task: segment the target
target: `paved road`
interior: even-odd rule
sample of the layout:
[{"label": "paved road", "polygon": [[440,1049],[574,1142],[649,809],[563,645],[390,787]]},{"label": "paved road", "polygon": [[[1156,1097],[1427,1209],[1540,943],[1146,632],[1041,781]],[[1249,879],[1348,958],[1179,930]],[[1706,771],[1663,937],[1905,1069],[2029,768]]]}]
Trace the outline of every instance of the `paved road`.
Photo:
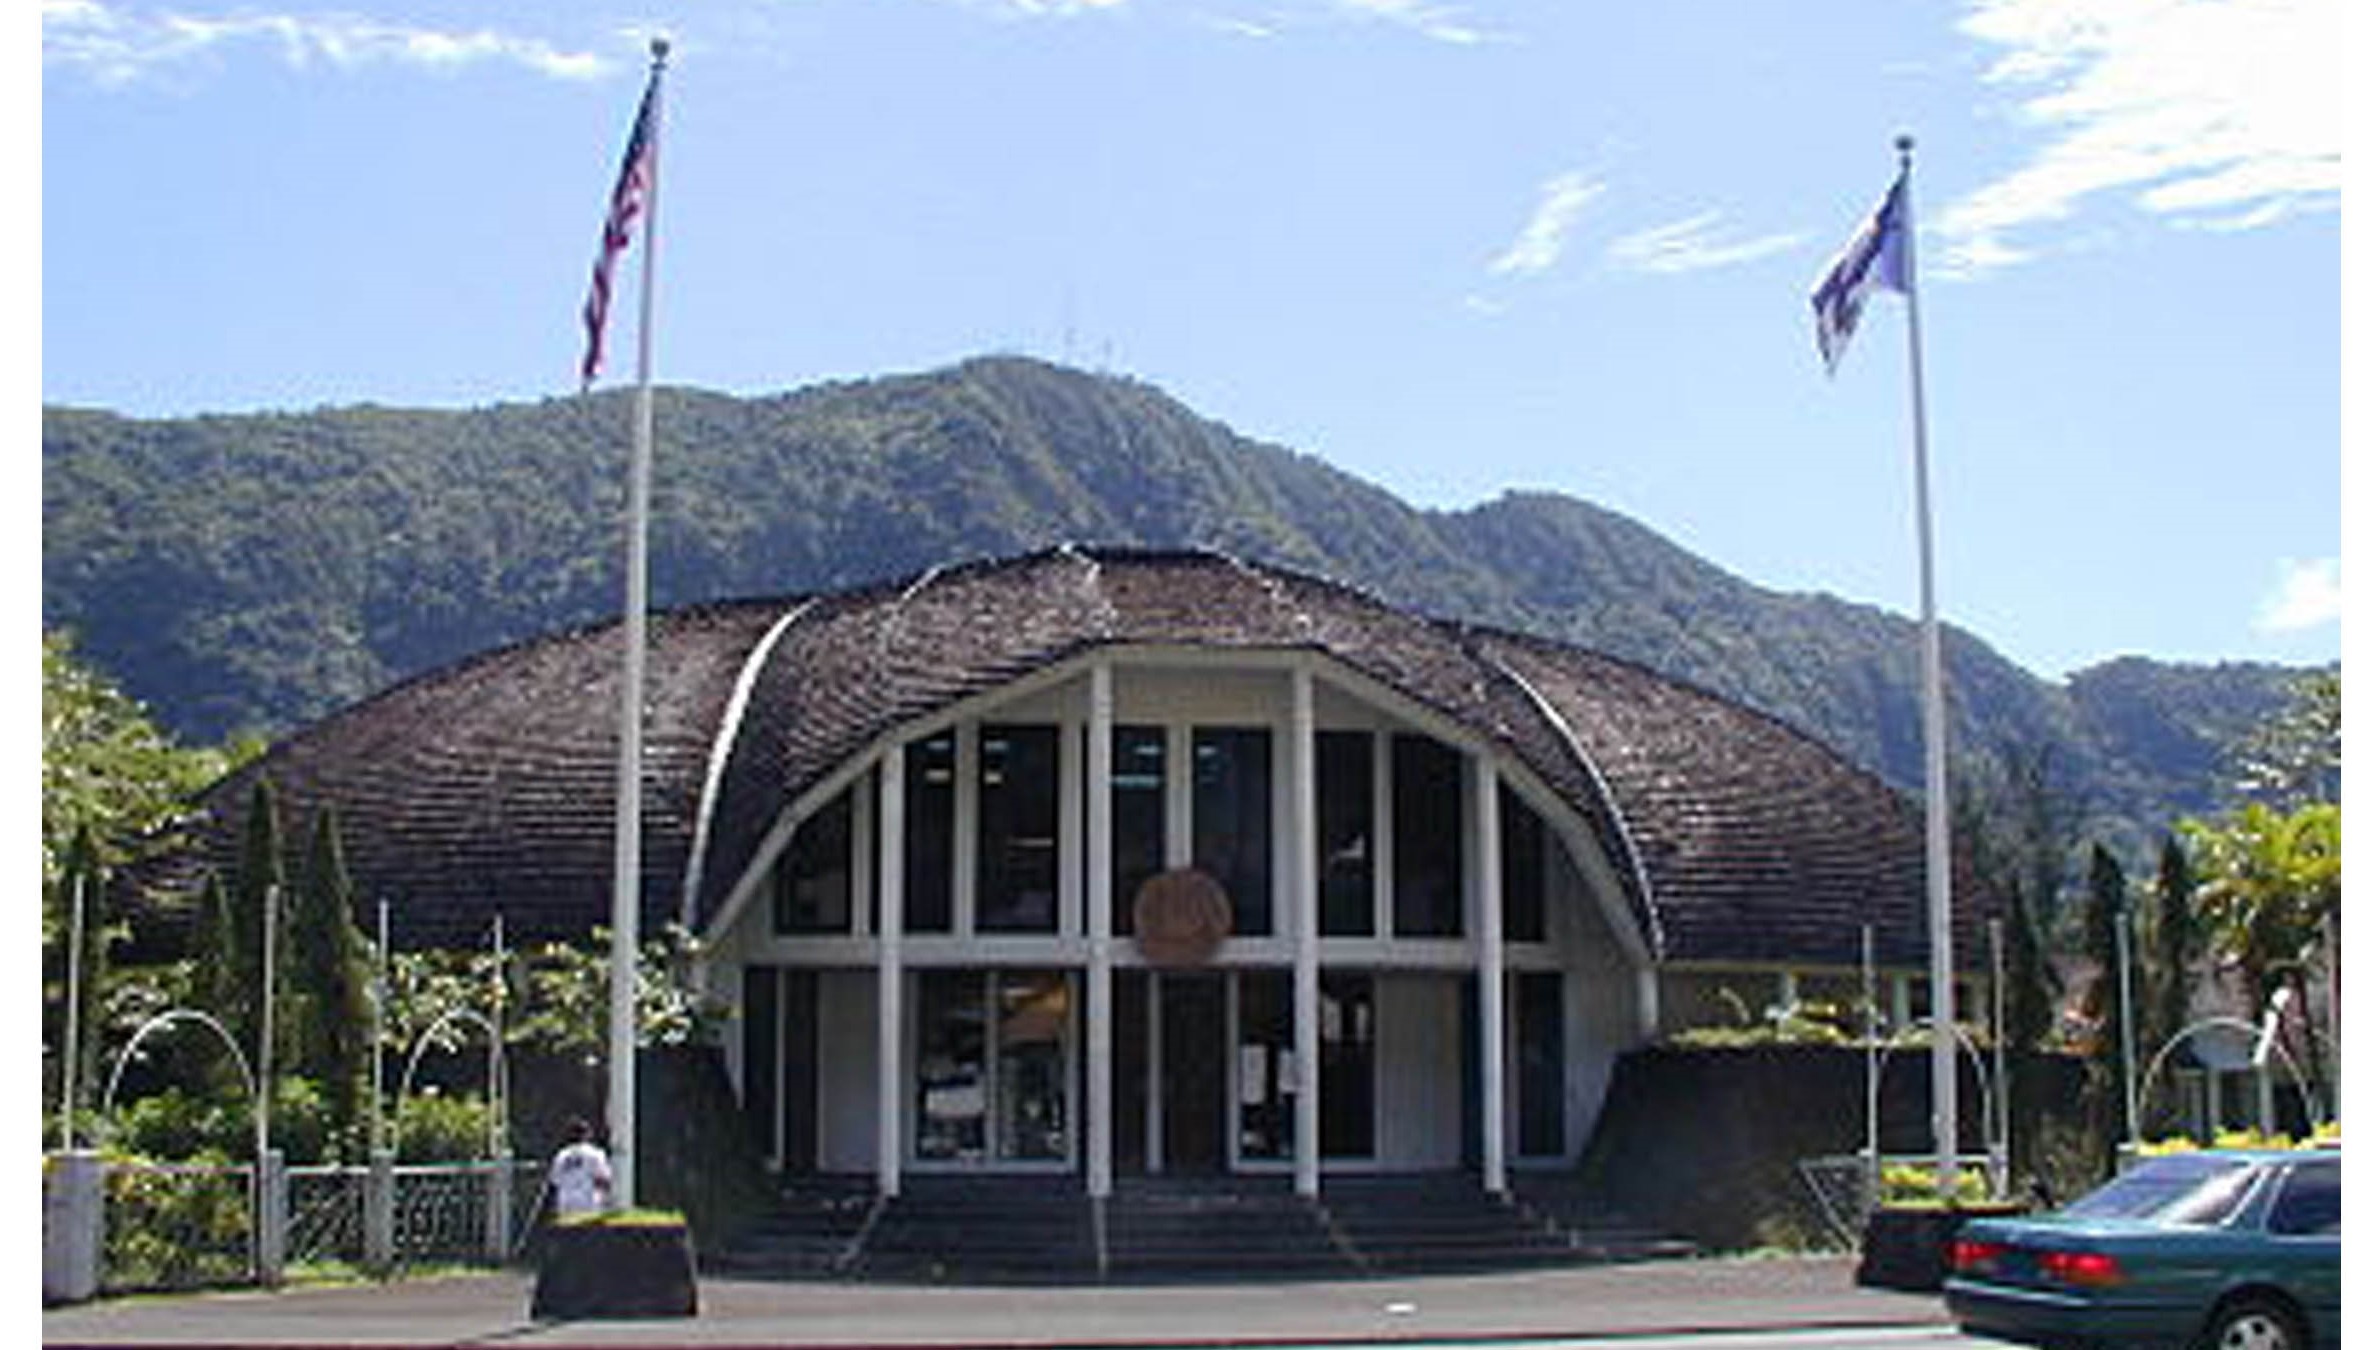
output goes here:
[{"label": "paved road", "polygon": [[526,1318],[531,1278],[511,1272],[361,1287],[117,1300],[44,1312],[42,1336],[50,1345],[686,1346],[767,1345],[1039,1346],[1264,1345],[1722,1335],[1719,1345],[1744,1345],[1733,1333],[1862,1333],[1832,1343],[1861,1349],[1944,1344],[1945,1316],[1936,1298],[1856,1288],[1845,1257],[1671,1262],[1466,1277],[1141,1288],[940,1288],[705,1279],[696,1318],[641,1321],[532,1322]]}]

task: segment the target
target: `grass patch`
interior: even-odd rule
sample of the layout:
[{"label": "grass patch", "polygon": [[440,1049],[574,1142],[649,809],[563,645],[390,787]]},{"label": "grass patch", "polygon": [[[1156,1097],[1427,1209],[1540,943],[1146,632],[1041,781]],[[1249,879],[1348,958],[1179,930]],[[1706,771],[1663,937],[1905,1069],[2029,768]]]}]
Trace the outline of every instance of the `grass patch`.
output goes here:
[{"label": "grass patch", "polygon": [[557,1221],[559,1227],[687,1227],[684,1213],[676,1210],[637,1208],[591,1212],[566,1216]]}]

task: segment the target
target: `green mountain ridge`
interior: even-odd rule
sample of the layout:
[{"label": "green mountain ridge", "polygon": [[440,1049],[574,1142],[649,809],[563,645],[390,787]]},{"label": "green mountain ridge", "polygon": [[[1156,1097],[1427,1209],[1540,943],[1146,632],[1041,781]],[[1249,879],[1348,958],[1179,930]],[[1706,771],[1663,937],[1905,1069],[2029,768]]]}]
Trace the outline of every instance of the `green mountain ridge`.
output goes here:
[{"label": "green mountain ridge", "polygon": [[[1539,633],[1605,651],[1727,695],[1806,730],[1898,784],[1921,782],[1917,649],[1908,620],[1826,595],[1771,592],[1715,567],[1633,520],[1569,496],[1522,491],[1461,511],[1422,511],[1311,456],[1244,438],[1144,383],[996,356],[925,374],[828,384],[759,399],[677,388],[659,390],[650,574],[656,604],[827,589],[913,573],[943,562],[1075,542],[1206,547],[1323,574],[1421,611]],[[212,740],[236,729],[285,729],[460,656],[617,611],[623,460],[631,394],[610,393],[458,411],[371,407],[148,421],[68,407],[44,410],[44,624],[74,629],[84,652],[186,739]],[[2293,669],[2266,665],[2185,666],[2125,658],[2053,683],[2024,672],[1968,632],[1946,632],[1953,746],[1974,762],[2011,748],[2049,747],[2065,786],[2130,838],[2216,805],[2219,743],[2280,702]]]}]

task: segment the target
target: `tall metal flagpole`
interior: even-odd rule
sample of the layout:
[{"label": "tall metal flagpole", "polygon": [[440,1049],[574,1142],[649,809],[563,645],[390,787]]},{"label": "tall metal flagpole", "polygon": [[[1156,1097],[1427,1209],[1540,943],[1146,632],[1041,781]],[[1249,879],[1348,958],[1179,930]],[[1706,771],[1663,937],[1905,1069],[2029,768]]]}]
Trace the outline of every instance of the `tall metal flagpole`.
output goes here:
[{"label": "tall metal flagpole", "polygon": [[620,703],[620,740],[611,932],[607,1133],[613,1173],[612,1194],[618,1206],[632,1206],[635,1198],[635,1068],[641,861],[641,756],[647,591],[647,544],[653,426],[652,355],[662,99],[661,80],[669,48],[666,38],[652,38],[651,135],[647,148],[647,185],[642,208],[644,230],[638,340],[638,380],[634,439],[629,470],[627,588],[624,627],[625,654]]},{"label": "tall metal flagpole", "polygon": [[1956,1018],[1951,923],[1950,851],[1941,644],[1934,580],[1934,550],[1918,285],[1916,273],[1911,184],[1913,137],[1902,133],[1894,142],[1899,154],[1905,289],[1913,428],[1920,581],[1926,804],[1926,859],[1931,988],[1933,1113],[1936,1142],[1936,1180],[1942,1197],[1953,1197],[1959,1168],[1957,1140]]}]

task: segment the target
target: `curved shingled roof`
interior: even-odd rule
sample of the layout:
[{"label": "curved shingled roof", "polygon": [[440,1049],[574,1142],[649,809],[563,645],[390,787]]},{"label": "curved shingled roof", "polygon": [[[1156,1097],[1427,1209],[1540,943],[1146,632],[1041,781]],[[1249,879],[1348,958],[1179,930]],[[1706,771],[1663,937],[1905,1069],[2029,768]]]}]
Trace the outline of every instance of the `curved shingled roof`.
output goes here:
[{"label": "curved shingled roof", "polygon": [[[1861,924],[1873,922],[1886,964],[1923,959],[1921,825],[1907,800],[1788,726],[1611,657],[1528,637],[1419,617],[1327,580],[1207,553],[1067,548],[933,571],[906,581],[827,595],[706,606],[652,616],[648,657],[643,860],[645,929],[679,916],[703,803],[709,819],[692,915],[710,918],[784,804],[904,723],[1099,647],[1122,645],[1313,651],[1442,715],[1519,759],[1596,829],[1642,930],[1668,960],[1855,964]],[[619,628],[613,623],[564,632],[428,673],[298,732],[208,795],[207,853],[228,859],[253,773],[269,774],[292,823],[333,802],[361,900],[388,900],[399,944],[479,942],[497,909],[514,937],[577,936],[606,920],[611,885]]]}]

